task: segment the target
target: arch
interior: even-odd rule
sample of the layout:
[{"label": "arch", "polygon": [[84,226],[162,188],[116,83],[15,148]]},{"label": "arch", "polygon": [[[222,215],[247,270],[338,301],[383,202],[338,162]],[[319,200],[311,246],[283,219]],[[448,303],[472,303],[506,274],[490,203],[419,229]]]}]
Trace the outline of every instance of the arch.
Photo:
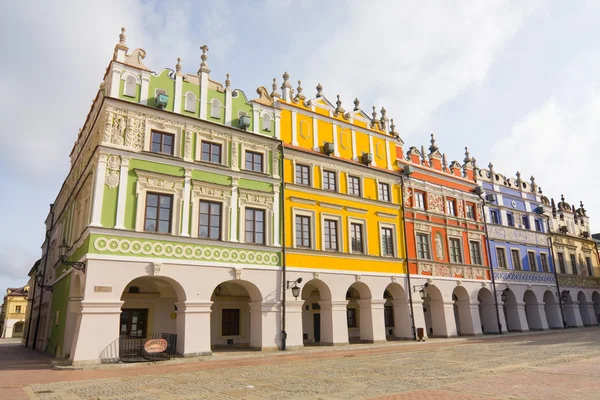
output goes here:
[{"label": "arch", "polygon": [[211,101],[211,118],[221,118],[221,103],[217,98],[213,98]]},{"label": "arch", "polygon": [[[423,310],[428,337],[446,337],[455,335],[455,327],[449,326],[445,310],[443,298],[441,291],[434,284],[429,284],[426,291],[426,296],[423,305]],[[454,324],[454,319],[450,315],[451,321]]]},{"label": "arch", "polygon": [[515,332],[527,331],[528,327],[526,323],[526,319],[525,315],[522,315],[522,305],[518,304],[517,299],[514,293],[511,289],[507,288],[502,292],[505,297],[505,301],[503,303],[503,310],[507,326],[507,330]]},{"label": "arch", "polygon": [[22,321],[17,321],[13,326],[12,336],[13,338],[17,338],[22,337],[23,333],[24,326],[24,322]]},{"label": "arch", "polygon": [[561,299],[564,298],[563,303],[563,309],[565,316],[565,320],[568,327],[574,327],[581,326],[580,313],[576,311],[577,305],[573,300],[570,290],[563,290],[561,294]]},{"label": "arch", "polygon": [[350,343],[373,342],[373,320],[371,302],[371,291],[367,285],[363,282],[355,282],[347,289],[346,296],[347,303],[346,307],[348,336]]},{"label": "arch", "polygon": [[471,304],[469,294],[463,286],[456,286],[452,292],[454,317],[455,322],[458,335],[460,336],[469,335],[474,335],[477,333],[474,328],[473,317],[471,311]]},{"label": "arch", "polygon": [[481,288],[478,292],[477,300],[478,300],[479,315],[481,323],[481,329],[484,334],[497,333],[499,332],[496,311],[495,307],[496,307],[493,295],[489,289],[485,288]]},{"label": "arch", "polygon": [[600,293],[596,291],[595,290],[592,294],[592,299],[594,311],[595,314],[597,319],[597,322],[600,323]]},{"label": "arch", "polygon": [[542,310],[535,294],[532,290],[526,290],[523,297],[523,300],[525,304],[525,311],[527,323],[530,330],[543,330],[547,328],[547,323],[544,323],[545,313],[542,314]]},{"label": "arch", "polygon": [[592,308],[588,306],[588,302],[585,294],[583,291],[579,291],[577,297],[580,315],[581,315],[581,320],[584,326],[589,326],[593,325],[592,319],[592,315],[590,313],[591,309]]},{"label": "arch", "polygon": [[129,74],[123,75],[122,80],[123,78],[125,82],[124,85],[124,90],[123,92],[125,96],[130,97],[136,97],[137,91],[137,86],[139,82],[139,78],[130,73]]},{"label": "arch", "polygon": [[406,292],[400,284],[393,282],[388,285],[384,291],[383,296],[385,300],[384,307],[384,323],[387,337],[403,338],[408,339],[412,338],[412,328]]},{"label": "arch", "polygon": [[272,118],[271,114],[267,112],[263,112],[262,115],[262,128],[260,128],[264,131],[271,131],[271,124]]},{"label": "arch", "polygon": [[560,310],[560,306],[553,292],[547,289],[543,294],[544,308],[548,325],[550,329],[558,329],[563,328],[562,315]]},{"label": "arch", "polygon": [[319,279],[312,279],[304,284],[302,288],[301,297],[304,302],[302,308],[302,325],[303,341],[305,345],[318,344],[332,345],[334,341],[332,306],[332,297],[331,290],[325,282]]},{"label": "arch", "polygon": [[185,95],[185,106],[184,104],[185,111],[192,112],[196,112],[196,97],[194,93],[190,91],[187,91]]}]

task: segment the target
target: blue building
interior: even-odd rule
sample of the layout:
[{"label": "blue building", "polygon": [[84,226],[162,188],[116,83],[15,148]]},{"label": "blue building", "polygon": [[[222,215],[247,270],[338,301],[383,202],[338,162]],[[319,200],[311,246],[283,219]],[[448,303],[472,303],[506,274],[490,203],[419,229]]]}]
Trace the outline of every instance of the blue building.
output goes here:
[{"label": "blue building", "polygon": [[484,191],[481,196],[484,202],[488,243],[498,302],[502,307],[503,327],[509,331],[543,330],[551,328],[563,328],[563,319],[557,289],[548,223],[548,216],[544,212],[541,190],[537,185],[533,176],[527,181],[523,180],[518,171],[515,178],[505,176],[496,172],[490,162],[487,170],[481,168],[477,172],[477,179]]}]

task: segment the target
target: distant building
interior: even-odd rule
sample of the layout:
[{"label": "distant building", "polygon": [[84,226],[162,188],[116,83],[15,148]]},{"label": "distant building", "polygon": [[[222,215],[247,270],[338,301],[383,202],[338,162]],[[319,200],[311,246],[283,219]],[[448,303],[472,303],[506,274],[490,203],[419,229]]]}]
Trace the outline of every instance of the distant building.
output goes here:
[{"label": "distant building", "polygon": [[1,338],[19,338],[23,336],[26,312],[28,303],[27,300],[29,286],[27,285],[20,288],[8,288],[3,299],[2,310],[0,314],[0,326]]}]

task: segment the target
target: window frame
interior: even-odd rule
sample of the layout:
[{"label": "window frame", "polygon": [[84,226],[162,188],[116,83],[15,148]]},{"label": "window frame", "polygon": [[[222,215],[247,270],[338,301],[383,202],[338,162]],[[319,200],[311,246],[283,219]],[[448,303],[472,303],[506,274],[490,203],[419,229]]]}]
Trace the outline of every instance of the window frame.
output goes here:
[{"label": "window frame", "polygon": [[296,229],[296,216],[304,216],[309,218],[310,228],[310,235],[311,239],[309,248],[301,247],[299,249],[306,249],[315,250],[317,234],[316,236],[316,224],[317,226],[316,212],[313,210],[297,208],[292,208],[292,215],[294,226],[293,224],[292,238],[293,242],[292,247],[295,248],[299,248],[297,246]]},{"label": "window frame", "polygon": [[[181,215],[182,202],[177,200],[184,198],[184,179],[167,175],[139,170],[135,170],[137,178],[136,187],[137,199],[136,203],[135,228],[135,232],[145,232],[145,223],[147,192],[162,194],[172,194],[174,199],[172,213],[170,235],[180,235]],[[159,186],[154,182],[162,182],[169,183],[169,187]]]},{"label": "window frame", "polygon": [[425,207],[426,201],[425,196],[426,196],[425,192],[415,190],[414,193],[414,200],[415,198],[414,204],[414,208],[425,210],[427,208]]},{"label": "window frame", "polygon": [[[244,152],[244,170],[246,171],[260,173],[265,173],[266,165],[265,161],[266,157],[264,152],[257,151],[253,150],[247,150],[247,148]],[[255,163],[256,165],[255,158],[260,156],[260,170],[255,170]],[[252,165],[251,169],[248,168],[248,158],[247,160],[248,155],[251,155],[252,159],[251,163]]]},{"label": "window frame", "polygon": [[[527,251],[527,257],[529,266],[529,270],[532,272],[540,272],[537,260],[536,252],[534,251]],[[532,260],[533,262],[533,268],[532,265]],[[533,259],[532,257],[533,254]]]},{"label": "window frame", "polygon": [[[380,254],[381,257],[397,257],[398,251],[396,229],[395,225],[386,223],[379,223],[379,232]],[[392,253],[390,254],[384,252],[383,235],[383,230],[390,230],[391,236]]]},{"label": "window frame", "polygon": [[[322,169],[321,189],[324,190],[334,192],[339,192],[338,172],[333,170]],[[335,189],[332,189],[328,186],[330,186],[331,176],[333,176],[334,188]],[[327,189],[325,186],[326,178],[326,174],[327,176]]]},{"label": "window frame", "polygon": [[[321,226],[322,234],[322,250],[329,252],[342,252],[340,241],[340,222],[339,218],[324,217],[322,220],[322,228]],[[331,237],[331,226],[327,227],[325,226],[331,223],[335,223],[335,242],[332,242]],[[328,243],[331,247],[331,243],[335,243],[335,249],[331,248],[327,248]],[[330,233],[326,234],[326,229],[328,229]],[[325,236],[329,236],[330,238],[328,241]]]},{"label": "window frame", "polygon": [[[294,248],[301,248],[308,249],[312,248],[312,242],[313,238],[312,235],[312,231],[311,216],[303,214],[294,214],[294,228],[295,232],[294,241]],[[302,236],[298,237],[299,230],[298,229],[298,219],[306,219],[308,228],[307,235],[309,237],[305,238],[304,235],[305,233],[303,229],[300,230],[301,235]],[[308,241],[308,245],[304,245],[304,241],[306,238]],[[302,222],[301,224],[302,228],[304,225]],[[299,240],[301,244],[299,244]]]},{"label": "window frame", "polygon": [[456,200],[451,198],[447,198],[446,201],[446,215],[455,216],[456,216]]},{"label": "window frame", "polygon": [[[512,269],[522,271],[523,269],[523,265],[520,253],[520,249],[516,248],[512,248],[510,249]],[[516,258],[517,263],[515,265],[515,251],[518,256],[517,260]]]},{"label": "window frame", "polygon": [[[175,197],[173,194],[169,194],[158,192],[151,191],[147,191],[145,194],[143,226],[143,232],[155,234],[172,234],[173,217]],[[160,225],[159,222],[164,220],[159,220],[160,212],[160,202],[162,197],[166,197],[170,198],[169,216],[168,225],[169,229],[165,233],[158,230]],[[157,196],[156,216],[155,220],[156,224],[156,231],[151,231],[146,229],[146,224],[148,220],[147,214],[148,212],[148,197],[152,195],[153,196]]]},{"label": "window frame", "polygon": [[541,273],[542,272],[550,272],[549,261],[548,254],[544,252],[540,252],[540,262],[542,269]]},{"label": "window frame", "polygon": [[[264,246],[268,244],[267,235],[268,235],[267,224],[268,214],[266,209],[250,206],[252,207],[244,207],[243,211],[244,225],[244,243]],[[262,242],[258,242],[254,239],[257,234],[256,227],[256,212],[261,212],[263,216],[263,228],[262,232],[263,238]],[[253,240],[251,241],[248,240],[248,221],[247,214],[249,210],[253,212],[252,234]]]},{"label": "window frame", "polygon": [[[415,240],[417,252],[417,259],[422,260],[432,260],[431,238],[431,234],[430,233],[420,232],[416,232],[415,236]],[[419,237],[423,237],[425,238],[425,242],[427,254],[428,257],[423,257],[419,254],[422,253],[425,255],[425,252],[422,251],[418,248],[422,245],[419,242]]]},{"label": "window frame", "polygon": [[346,309],[347,313],[347,328],[353,328],[351,329],[358,328],[358,326],[357,313],[356,308],[348,308]]},{"label": "window frame", "polygon": [[[508,269],[508,260],[506,254],[506,248],[504,247],[496,247],[495,249],[496,253],[496,257],[497,267],[500,269]],[[502,254],[502,257],[499,257],[499,254]],[[502,258],[503,262],[501,263],[500,261]],[[503,264],[505,265],[500,265]]]},{"label": "window frame", "polygon": [[571,267],[571,271],[573,275],[579,275],[579,272],[577,268],[577,261],[576,254],[570,253],[569,254],[569,259]]},{"label": "window frame", "polygon": [[[220,331],[221,337],[227,338],[228,337],[237,337],[241,336],[242,330],[241,316],[242,316],[241,310],[238,308],[221,308],[221,327]],[[233,324],[234,328],[237,324],[237,334],[234,329],[232,332],[227,331],[227,332],[224,331],[225,321],[224,314],[226,313],[237,314],[237,320],[236,324]],[[238,313],[232,313],[232,311],[236,311]]]},{"label": "window frame", "polygon": [[543,223],[541,219],[537,218],[534,218],[534,221],[535,229],[537,232],[544,233]]},{"label": "window frame", "polygon": [[593,269],[592,260],[591,256],[587,256],[586,254],[585,259],[585,265],[587,269],[588,275],[589,276],[591,277],[594,276],[593,273]]},{"label": "window frame", "polygon": [[[305,164],[301,164],[295,163],[294,168],[295,173],[294,178],[294,183],[300,185],[311,187],[312,187],[312,183],[313,179],[312,175],[312,171],[313,166]],[[306,167],[307,171],[306,171],[308,183],[300,182],[298,182],[298,171],[299,167],[301,169],[300,174],[301,172],[301,180],[304,180],[304,171],[301,170]]]},{"label": "window frame", "polygon": [[[151,131],[151,135],[150,152],[154,154],[158,154],[171,156],[175,156],[175,134],[161,131],[160,130],[152,129]],[[164,141],[165,136],[171,137],[171,152],[169,153],[163,151]],[[155,133],[161,137],[159,145],[160,147],[160,151],[153,151],[153,147],[155,143],[154,138]]]},{"label": "window frame", "polygon": [[[362,197],[362,181],[360,177],[355,175],[352,175],[348,174],[347,177],[347,181],[348,195],[359,197]],[[357,189],[358,193],[351,193],[351,188],[356,189]],[[354,183],[353,180],[357,180]]]},{"label": "window frame", "polygon": [[380,201],[389,203],[392,202],[392,198],[391,187],[390,183],[386,182],[382,182],[378,181],[377,184],[378,200]]},{"label": "window frame", "polygon": [[[481,242],[476,240],[469,240],[469,250],[471,265],[483,265]],[[474,262],[474,259],[473,254],[474,254],[472,245],[475,244],[476,246],[477,252],[477,256],[479,261],[478,263]]]},{"label": "window frame", "polygon": [[[224,206],[223,202],[220,202],[212,200],[201,199],[199,200],[198,223],[198,233],[197,237],[201,239],[218,241],[222,241],[223,233],[223,216]],[[219,215],[219,234],[217,238],[211,238],[210,235],[211,227],[212,229],[211,222],[212,216],[211,212],[213,205],[218,205],[220,210]],[[200,233],[201,229],[202,203],[207,203],[209,207],[208,222],[209,220],[208,227],[209,237],[201,237]]]},{"label": "window frame", "polygon": [[567,273],[567,269],[565,260],[564,256],[564,252],[557,252],[557,256],[559,267],[560,272],[561,274],[565,274]]},{"label": "window frame", "polygon": [[[219,165],[223,165],[223,145],[222,143],[206,140],[202,140],[200,143],[200,147],[199,151],[200,153],[200,157],[199,161]],[[212,161],[213,150],[212,152],[213,145],[220,150],[218,154],[219,160],[218,162]],[[204,153],[205,155],[204,148],[205,143],[210,147],[208,152],[209,158],[208,160],[203,159]]]},{"label": "window frame", "polygon": [[530,222],[529,217],[528,215],[522,215],[521,220],[522,225],[523,229],[530,230],[531,230],[531,226]]},{"label": "window frame", "polygon": [[[501,225],[502,223],[501,214],[499,209],[493,209],[491,208],[489,209],[490,213],[490,223],[496,225]],[[494,215],[496,216],[496,220],[498,221],[494,221]]]},{"label": "window frame", "polygon": [[467,202],[465,208],[465,217],[474,221],[476,220],[476,212],[475,205]]},{"label": "window frame", "polygon": [[511,212],[506,212],[506,214],[507,226],[511,227],[515,227],[514,216],[515,215]]},{"label": "window frame", "polygon": [[[350,244],[349,248],[351,253],[356,254],[364,254],[365,252],[364,228],[364,224],[356,221],[352,221],[348,223],[350,232],[349,237],[349,244]],[[354,236],[358,231],[360,238],[360,249],[358,250],[354,249],[355,240]],[[354,229],[354,228],[358,227],[358,230]]]},{"label": "window frame", "polygon": [[[462,249],[462,239],[459,237],[448,237],[448,250],[450,261],[451,263],[456,264],[462,264],[464,263],[464,259]],[[458,245],[456,249],[458,252],[457,254],[458,260],[456,261],[453,259],[455,255],[453,253],[454,248],[453,247],[452,243],[458,243]]]}]

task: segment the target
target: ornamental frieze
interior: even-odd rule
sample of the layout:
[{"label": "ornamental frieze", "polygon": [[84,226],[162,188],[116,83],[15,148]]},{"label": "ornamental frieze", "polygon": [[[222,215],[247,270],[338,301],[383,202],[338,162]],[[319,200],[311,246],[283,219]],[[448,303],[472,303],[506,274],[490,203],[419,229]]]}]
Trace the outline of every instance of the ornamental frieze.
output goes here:
[{"label": "ornamental frieze", "polygon": [[486,278],[486,267],[477,267],[457,265],[446,265],[423,263],[418,263],[418,273],[421,275],[427,275],[452,278],[460,277],[464,279],[474,279],[481,280]]},{"label": "ornamental frieze", "polygon": [[490,225],[488,228],[488,232],[490,239],[494,239],[499,240],[523,243],[540,246],[549,246],[548,238],[546,235],[536,232],[519,230],[501,226]]},{"label": "ornamental frieze", "polygon": [[600,278],[588,277],[579,276],[571,275],[559,275],[558,279],[559,285],[564,286],[587,287],[600,287]]},{"label": "ornamental frieze", "polygon": [[494,270],[494,276],[495,280],[502,281],[510,281],[531,283],[550,284],[555,284],[555,279],[553,273],[547,273],[524,271],[516,271],[512,270],[502,271],[498,271]]},{"label": "ornamental frieze", "polygon": [[443,197],[440,195],[431,193],[427,196],[428,202],[428,211],[441,214],[444,214],[444,206]]}]

